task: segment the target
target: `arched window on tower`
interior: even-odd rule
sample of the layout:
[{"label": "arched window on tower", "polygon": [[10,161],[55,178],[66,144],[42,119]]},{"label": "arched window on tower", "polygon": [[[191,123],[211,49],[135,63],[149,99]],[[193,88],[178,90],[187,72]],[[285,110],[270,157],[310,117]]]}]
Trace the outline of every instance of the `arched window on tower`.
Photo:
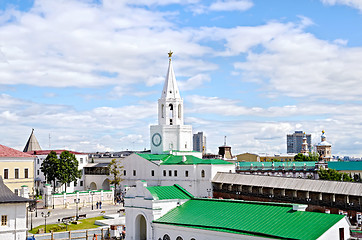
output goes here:
[{"label": "arched window on tower", "polygon": [[162,104],[161,107],[161,115],[163,119],[164,117],[164,104]]},{"label": "arched window on tower", "polygon": [[170,109],[169,113],[170,125],[173,125],[172,119],[174,114],[173,111],[173,105],[171,104],[169,104],[169,111]]},{"label": "arched window on tower", "polygon": [[181,104],[179,104],[178,107],[178,118],[181,119]]}]

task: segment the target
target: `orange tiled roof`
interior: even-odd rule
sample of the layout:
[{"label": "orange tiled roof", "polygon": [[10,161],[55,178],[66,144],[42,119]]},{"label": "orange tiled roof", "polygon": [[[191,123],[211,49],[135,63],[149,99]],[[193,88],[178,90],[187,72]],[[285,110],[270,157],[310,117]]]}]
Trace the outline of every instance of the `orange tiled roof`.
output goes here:
[{"label": "orange tiled roof", "polygon": [[0,144],[0,157],[24,157],[29,158],[33,157],[33,156],[27,153],[22,152],[17,150]]}]

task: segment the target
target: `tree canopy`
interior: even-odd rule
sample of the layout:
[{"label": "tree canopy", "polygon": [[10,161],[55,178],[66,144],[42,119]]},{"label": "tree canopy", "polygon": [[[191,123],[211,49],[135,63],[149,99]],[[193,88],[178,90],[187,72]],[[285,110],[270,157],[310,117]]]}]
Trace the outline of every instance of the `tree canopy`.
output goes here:
[{"label": "tree canopy", "polygon": [[334,169],[330,169],[330,168],[328,169],[321,169],[318,171],[319,179],[324,180],[341,181],[351,182],[354,181],[352,177],[349,174],[345,173],[340,173],[336,170]]},{"label": "tree canopy", "polygon": [[314,152],[313,153],[309,153],[308,156],[305,155],[301,153],[299,153],[294,157],[294,161],[304,162],[305,161],[317,161],[319,160],[319,156],[318,153]]},{"label": "tree canopy", "polygon": [[81,177],[81,171],[77,169],[79,164],[76,159],[74,154],[72,154],[68,151],[63,151],[58,158],[56,152],[51,151],[43,162],[40,169],[46,177],[47,182],[53,182],[53,190],[55,190],[56,180],[60,181],[63,184],[65,184],[65,190],[67,186],[66,184],[76,180]]},{"label": "tree canopy", "polygon": [[111,177],[110,183],[115,185],[115,192],[117,189],[117,185],[120,185],[120,182],[123,181],[122,176],[123,175],[121,171],[123,168],[123,166],[119,164],[121,163],[115,159],[112,159],[108,166],[109,174]]}]

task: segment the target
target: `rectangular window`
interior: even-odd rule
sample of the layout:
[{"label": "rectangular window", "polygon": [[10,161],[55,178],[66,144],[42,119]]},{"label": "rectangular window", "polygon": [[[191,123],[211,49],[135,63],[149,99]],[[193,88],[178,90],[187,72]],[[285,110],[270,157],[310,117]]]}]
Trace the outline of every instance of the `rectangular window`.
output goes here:
[{"label": "rectangular window", "polygon": [[7,215],[2,215],[1,218],[1,226],[7,226]]},{"label": "rectangular window", "polygon": [[67,187],[70,187],[70,183],[67,183]]},{"label": "rectangular window", "polygon": [[124,176],[126,176],[126,170],[124,170],[123,173]]},{"label": "rectangular window", "polygon": [[14,193],[17,195],[19,195],[19,190],[18,189],[14,189]]},{"label": "rectangular window", "polygon": [[8,179],[9,177],[9,170],[8,169],[4,169],[4,176],[3,174],[4,179]]},{"label": "rectangular window", "polygon": [[185,177],[188,177],[189,175],[188,171],[186,169],[185,173]]},{"label": "rectangular window", "polygon": [[39,166],[39,158],[37,158],[37,163]]},{"label": "rectangular window", "polygon": [[177,170],[174,170],[174,176],[177,177]]},{"label": "rectangular window", "polygon": [[82,188],[83,184],[83,181],[80,181],[80,185]]},{"label": "rectangular window", "polygon": [[172,176],[172,170],[169,170],[169,176]]},{"label": "rectangular window", "polygon": [[166,174],[166,170],[163,170],[163,176],[164,176],[168,175]]},{"label": "rectangular window", "polygon": [[78,180],[74,181],[74,187],[78,186],[77,185],[77,181]]},{"label": "rectangular window", "polygon": [[37,169],[37,175],[41,174],[40,173],[39,169],[38,171]]},{"label": "rectangular window", "polygon": [[83,164],[83,158],[80,158],[80,164]]},{"label": "rectangular window", "polygon": [[26,167],[24,170],[24,178],[29,178],[28,171],[28,170]]},{"label": "rectangular window", "polygon": [[151,176],[154,176],[154,170],[151,170]]},{"label": "rectangular window", "polygon": [[136,176],[136,170],[133,170],[133,176]]},{"label": "rectangular window", "polygon": [[19,169],[15,169],[15,179],[19,179]]}]

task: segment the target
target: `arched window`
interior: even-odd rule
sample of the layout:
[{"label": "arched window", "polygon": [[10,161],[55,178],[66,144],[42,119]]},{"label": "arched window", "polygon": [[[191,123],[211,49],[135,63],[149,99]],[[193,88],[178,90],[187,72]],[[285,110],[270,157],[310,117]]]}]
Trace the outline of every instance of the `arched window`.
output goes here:
[{"label": "arched window", "polygon": [[173,111],[173,105],[171,104],[169,104],[169,111],[170,109],[169,113],[170,125],[173,125],[172,119],[174,114]]},{"label": "arched window", "polygon": [[170,236],[167,234],[166,233],[163,237],[163,240],[170,240]]},{"label": "arched window", "polygon": [[178,107],[178,118],[181,119],[181,104],[179,104]]},{"label": "arched window", "polygon": [[161,107],[161,115],[163,119],[164,117],[164,104],[162,104]]},{"label": "arched window", "polygon": [[178,240],[182,240],[184,239],[180,236],[179,236],[175,239]]},{"label": "arched window", "polygon": [[201,172],[201,177],[204,178],[205,176],[205,171],[203,169]]}]

